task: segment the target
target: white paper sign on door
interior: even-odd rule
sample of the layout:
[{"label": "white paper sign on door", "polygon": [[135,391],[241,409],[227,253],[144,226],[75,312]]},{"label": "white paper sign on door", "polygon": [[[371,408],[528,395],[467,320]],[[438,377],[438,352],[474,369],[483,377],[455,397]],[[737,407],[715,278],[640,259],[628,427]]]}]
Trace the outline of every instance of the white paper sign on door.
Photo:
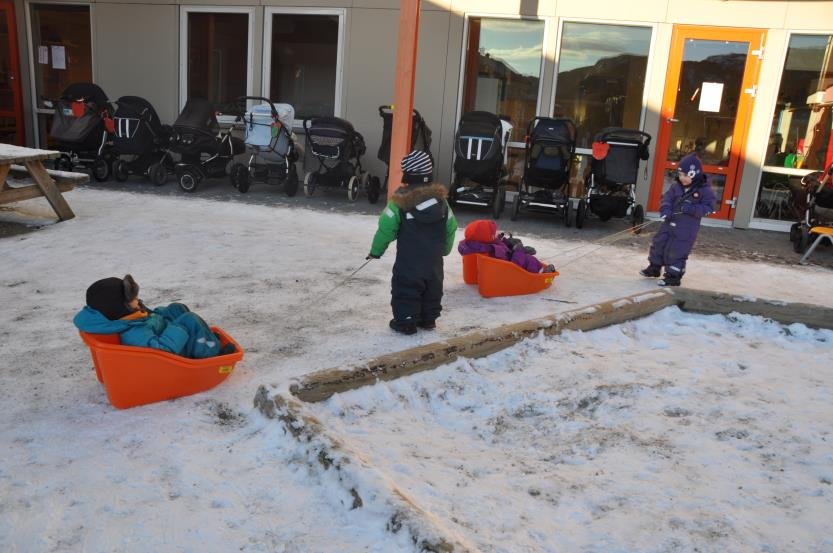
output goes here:
[{"label": "white paper sign on door", "polygon": [[724,86],[724,83],[707,82],[703,82],[701,89],[700,99],[698,111],[719,112],[721,103]]},{"label": "white paper sign on door", "polygon": [[52,66],[55,69],[66,69],[66,54],[64,46],[57,46],[53,45],[51,47],[52,59],[53,57]]},{"label": "white paper sign on door", "polygon": [[48,66],[49,60],[49,47],[41,44],[38,48],[38,60],[39,64],[47,64]]}]

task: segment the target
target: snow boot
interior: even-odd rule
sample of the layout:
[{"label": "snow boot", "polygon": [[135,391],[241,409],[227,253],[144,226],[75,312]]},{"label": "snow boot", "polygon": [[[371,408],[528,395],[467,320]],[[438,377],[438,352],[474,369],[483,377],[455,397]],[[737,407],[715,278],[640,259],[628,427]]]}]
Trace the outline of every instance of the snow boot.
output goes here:
[{"label": "snow boot", "polygon": [[436,322],[432,320],[433,321],[424,321],[418,324],[418,327],[424,330],[429,330],[427,331],[435,330],[436,328]]},{"label": "snow boot", "polygon": [[681,276],[670,275],[669,273],[665,273],[665,274],[657,283],[660,287],[677,286],[681,285]]},{"label": "snow boot", "polygon": [[390,328],[399,333],[407,335],[414,335],[417,331],[417,327],[415,323],[411,322],[400,322],[395,319],[391,319],[389,324]]},{"label": "snow boot", "polygon": [[644,277],[655,278],[660,277],[661,273],[660,271],[661,267],[656,265],[651,264],[643,270],[641,270],[639,274]]}]

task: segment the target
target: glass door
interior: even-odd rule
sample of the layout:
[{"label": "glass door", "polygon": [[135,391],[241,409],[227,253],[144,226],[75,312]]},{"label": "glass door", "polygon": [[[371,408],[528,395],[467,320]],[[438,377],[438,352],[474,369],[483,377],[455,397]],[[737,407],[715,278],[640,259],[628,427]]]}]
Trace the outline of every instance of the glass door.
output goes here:
[{"label": "glass door", "polygon": [[14,10],[12,1],[1,1],[0,6],[0,142],[20,145],[24,144],[24,134],[18,51]]},{"label": "glass door", "polygon": [[694,150],[699,150],[704,167],[719,203],[712,218],[732,220],[740,181],[752,105],[757,91],[756,83],[766,34],[764,30],[723,28],[708,28],[676,26],[673,35],[660,122],[656,162],[648,208],[656,212],[662,194],[674,181],[679,160]]}]

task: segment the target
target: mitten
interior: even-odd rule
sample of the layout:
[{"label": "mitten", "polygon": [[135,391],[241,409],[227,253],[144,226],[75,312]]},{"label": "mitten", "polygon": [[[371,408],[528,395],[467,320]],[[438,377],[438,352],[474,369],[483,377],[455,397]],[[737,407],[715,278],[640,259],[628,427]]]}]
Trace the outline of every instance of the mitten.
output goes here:
[{"label": "mitten", "polygon": [[523,251],[528,254],[534,256],[537,252],[535,248],[531,246],[523,246]]},{"label": "mitten", "polygon": [[381,257],[382,256],[371,254],[373,253],[369,253],[366,257],[365,259],[367,260],[374,259],[380,259]]}]

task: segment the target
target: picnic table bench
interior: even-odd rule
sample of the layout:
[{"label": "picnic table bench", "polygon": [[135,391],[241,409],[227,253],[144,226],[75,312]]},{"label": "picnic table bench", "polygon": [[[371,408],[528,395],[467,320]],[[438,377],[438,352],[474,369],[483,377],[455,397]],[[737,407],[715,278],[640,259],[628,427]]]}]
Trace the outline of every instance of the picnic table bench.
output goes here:
[{"label": "picnic table bench", "polygon": [[[73,189],[75,185],[89,180],[88,174],[46,169],[43,165],[43,160],[57,158],[61,152],[28,148],[7,144],[0,144],[0,205],[40,197],[45,197],[61,221],[70,219],[75,216],[62,193]],[[18,179],[30,178],[35,184],[11,185],[6,181],[10,175]]]}]

